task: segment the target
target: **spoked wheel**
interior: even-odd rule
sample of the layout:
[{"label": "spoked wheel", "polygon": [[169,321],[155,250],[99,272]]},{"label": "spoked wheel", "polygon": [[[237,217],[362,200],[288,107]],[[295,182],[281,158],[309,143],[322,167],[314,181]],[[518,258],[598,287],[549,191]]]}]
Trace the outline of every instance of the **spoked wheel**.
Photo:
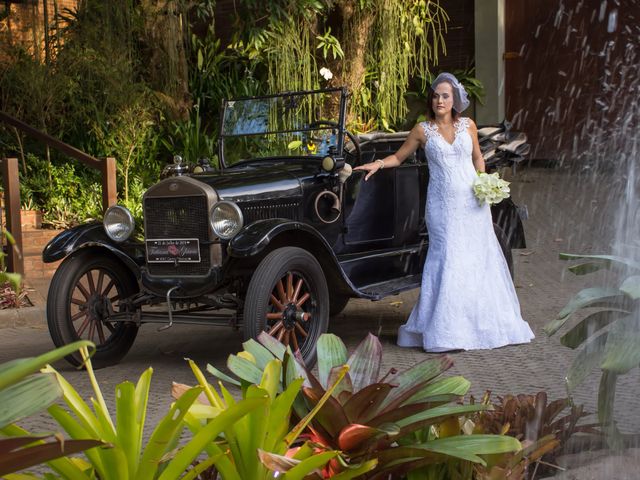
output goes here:
[{"label": "spoked wheel", "polygon": [[248,287],[244,308],[243,325],[245,338],[255,338],[261,331],[265,331],[284,344],[290,346],[293,351],[299,351],[308,366],[313,366],[316,358],[316,343],[320,335],[327,331],[329,316],[329,295],[323,271],[315,258],[308,251],[295,247],[285,247],[273,251],[264,258],[254,273]]},{"label": "spoked wheel", "polygon": [[[139,290],[133,274],[116,260],[93,252],[80,252],[64,260],[52,279],[48,295],[47,308],[47,320],[50,333],[55,345],[60,346],[82,339],[91,341],[96,344],[96,351],[92,358],[92,364],[97,368],[117,363],[129,350],[137,334],[138,327],[134,323],[109,322],[109,314],[120,311],[120,301],[134,294]],[[81,365],[82,359],[79,353],[74,353],[65,358],[74,365]]]}]

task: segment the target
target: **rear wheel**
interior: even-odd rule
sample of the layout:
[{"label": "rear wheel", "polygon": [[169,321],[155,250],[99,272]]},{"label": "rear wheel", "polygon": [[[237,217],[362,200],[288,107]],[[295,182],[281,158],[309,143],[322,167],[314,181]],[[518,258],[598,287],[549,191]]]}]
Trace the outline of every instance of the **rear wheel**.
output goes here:
[{"label": "rear wheel", "polygon": [[329,316],[329,295],[323,271],[315,257],[305,250],[295,247],[285,247],[272,251],[260,262],[249,283],[243,313],[243,328],[245,339],[257,337],[264,330],[294,351],[299,351],[307,365],[312,366],[316,360],[316,344],[321,334],[327,332]]},{"label": "rear wheel", "polygon": [[[110,257],[87,251],[77,253],[64,260],[53,276],[48,293],[47,308],[47,320],[50,333],[54,344],[59,347],[81,339],[90,340],[96,344],[96,351],[92,358],[93,367],[100,368],[117,363],[129,350],[135,339],[138,329],[137,324],[121,322],[109,322],[109,313],[121,310],[120,301],[138,292],[138,285],[132,273],[120,262]],[[71,364],[78,366],[83,362],[79,352],[65,357]]]}]

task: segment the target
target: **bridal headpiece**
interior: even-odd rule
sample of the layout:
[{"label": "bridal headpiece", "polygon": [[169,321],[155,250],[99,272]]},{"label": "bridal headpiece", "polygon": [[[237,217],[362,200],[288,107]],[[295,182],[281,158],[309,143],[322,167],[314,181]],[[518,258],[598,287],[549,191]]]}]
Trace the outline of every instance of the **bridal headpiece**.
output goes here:
[{"label": "bridal headpiece", "polygon": [[465,110],[470,104],[467,93],[463,86],[453,74],[444,72],[437,76],[431,85],[431,89],[434,91],[437,85],[445,81],[451,84],[453,89],[453,108],[459,113]]}]

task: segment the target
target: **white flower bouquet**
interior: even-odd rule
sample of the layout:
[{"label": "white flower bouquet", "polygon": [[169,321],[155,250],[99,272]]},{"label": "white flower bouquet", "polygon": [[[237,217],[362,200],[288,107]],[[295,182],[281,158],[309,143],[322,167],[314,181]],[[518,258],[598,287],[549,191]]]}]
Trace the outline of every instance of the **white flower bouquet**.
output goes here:
[{"label": "white flower bouquet", "polygon": [[479,173],[473,184],[473,191],[480,205],[485,204],[492,205],[497,203],[510,196],[509,182],[502,180],[497,172],[491,174],[483,173]]}]

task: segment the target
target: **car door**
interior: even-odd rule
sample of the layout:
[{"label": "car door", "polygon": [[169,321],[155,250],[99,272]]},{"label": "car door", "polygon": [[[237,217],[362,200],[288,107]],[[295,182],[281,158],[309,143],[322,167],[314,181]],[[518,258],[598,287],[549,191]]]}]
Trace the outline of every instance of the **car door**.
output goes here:
[{"label": "car door", "polygon": [[[424,224],[424,193],[426,177],[426,166],[413,154],[399,167],[379,170],[365,182],[365,172],[355,170],[345,184],[343,195],[343,232],[335,250],[345,271],[355,285],[368,286],[393,281],[419,271],[417,250],[422,238],[420,234]],[[362,144],[361,164],[383,158],[396,151],[404,139],[382,140]]]}]

